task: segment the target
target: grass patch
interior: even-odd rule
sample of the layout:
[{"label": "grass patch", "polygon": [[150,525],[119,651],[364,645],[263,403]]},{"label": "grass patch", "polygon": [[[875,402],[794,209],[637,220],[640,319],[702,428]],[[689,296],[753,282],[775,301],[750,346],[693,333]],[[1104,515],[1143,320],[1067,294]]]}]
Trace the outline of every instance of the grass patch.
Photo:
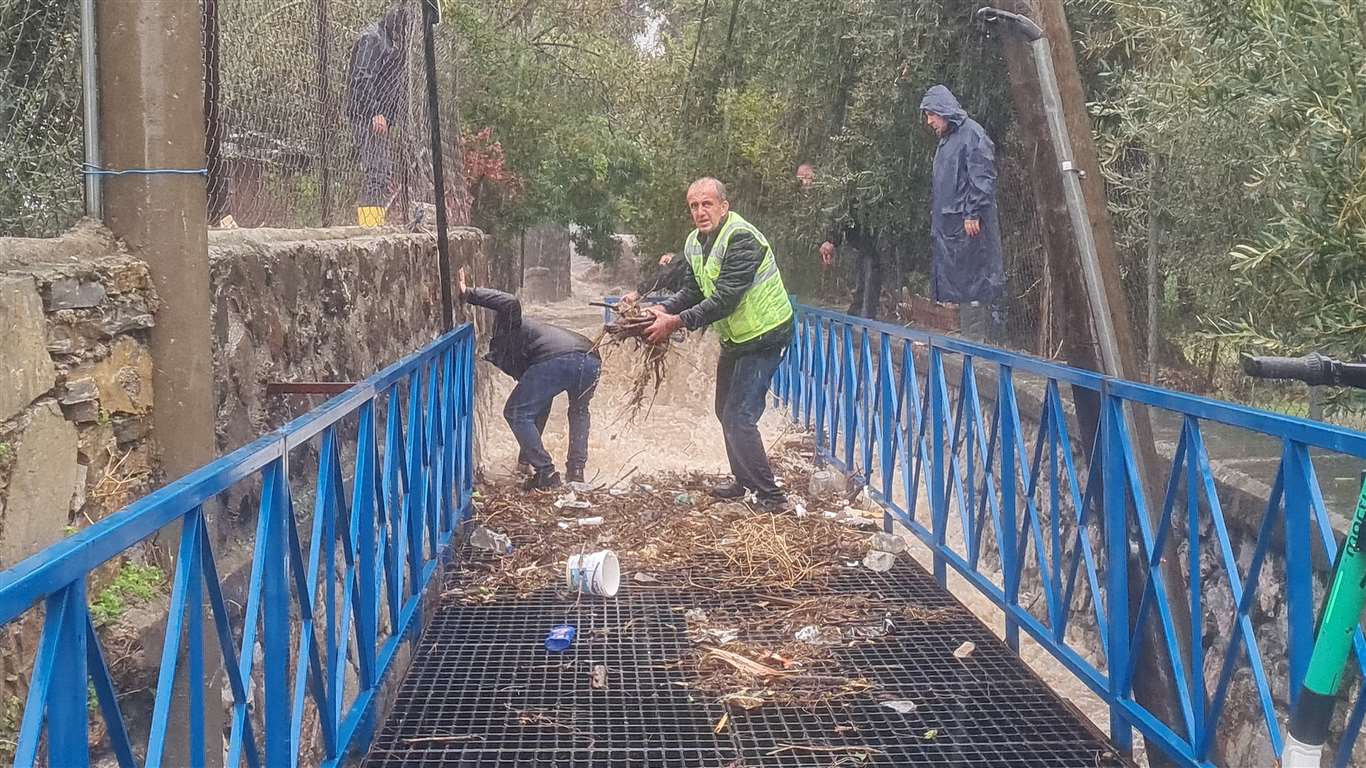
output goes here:
[{"label": "grass patch", "polygon": [[146,602],[157,595],[165,584],[165,576],[158,567],[128,562],[123,565],[114,579],[98,596],[91,604],[91,616],[97,626],[103,626],[121,618],[130,606]]}]

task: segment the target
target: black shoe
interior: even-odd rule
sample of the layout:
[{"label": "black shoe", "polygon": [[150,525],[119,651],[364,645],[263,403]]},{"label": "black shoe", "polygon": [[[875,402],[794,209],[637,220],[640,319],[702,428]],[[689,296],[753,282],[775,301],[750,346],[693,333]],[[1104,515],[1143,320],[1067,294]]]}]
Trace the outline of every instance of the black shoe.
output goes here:
[{"label": "black shoe", "polygon": [[578,469],[570,468],[566,470],[564,481],[571,483],[575,482],[582,483],[584,482],[584,470],[580,468]]},{"label": "black shoe", "polygon": [[522,488],[525,491],[551,489],[561,486],[561,478],[558,472],[552,468],[545,470],[540,470],[524,481]]},{"label": "black shoe", "polygon": [[760,511],[767,513],[780,513],[788,510],[788,500],[785,496],[762,497],[758,498],[754,506]]},{"label": "black shoe", "polygon": [[710,489],[709,494],[715,498],[727,500],[733,500],[743,498],[746,493],[746,489],[737,483],[733,482],[728,484]]}]

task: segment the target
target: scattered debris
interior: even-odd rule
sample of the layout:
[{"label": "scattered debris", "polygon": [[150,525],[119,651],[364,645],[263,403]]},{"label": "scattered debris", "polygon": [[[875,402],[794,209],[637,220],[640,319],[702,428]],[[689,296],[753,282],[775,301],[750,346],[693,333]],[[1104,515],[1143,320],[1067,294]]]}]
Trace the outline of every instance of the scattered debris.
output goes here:
[{"label": "scattered debris", "polygon": [[703,665],[711,660],[717,660],[729,665],[738,671],[758,678],[771,677],[778,677],[784,675],[784,671],[769,667],[739,654],[719,648],[710,648],[702,658]]},{"label": "scattered debris", "polygon": [[608,688],[608,668],[603,664],[597,664],[592,668],[591,685],[593,689],[604,690]]},{"label": "scattered debris", "polygon": [[598,490],[598,487],[585,482],[573,481],[566,483],[566,485],[575,494],[590,493]]},{"label": "scattered debris", "polygon": [[970,656],[975,650],[975,644],[970,641],[964,641],[953,653],[954,657],[961,660]]},{"label": "scattered debris", "polygon": [[513,546],[509,537],[502,533],[496,532],[479,525],[471,534],[470,544],[477,548],[503,555],[510,554],[513,550]]},{"label": "scattered debris", "polygon": [[821,634],[820,629],[813,625],[808,625],[799,630],[795,635],[795,639],[800,642],[811,644],[819,642]]},{"label": "scattered debris", "polygon": [[685,492],[680,492],[675,495],[674,500],[675,503],[681,506],[690,506],[694,503],[694,499],[691,493]]},{"label": "scattered debris", "polygon": [[718,735],[723,731],[724,731],[730,720],[730,712],[725,712],[713,728],[713,733]]},{"label": "scattered debris", "polygon": [[558,653],[568,649],[572,644],[576,634],[576,628],[571,625],[559,625],[552,628],[547,635],[544,644],[547,650],[554,653]]},{"label": "scattered debris", "polygon": [[892,710],[900,714],[909,714],[915,712],[919,706],[915,702],[906,700],[882,701],[882,706]]},{"label": "scattered debris", "polygon": [[577,518],[577,525],[581,527],[588,527],[599,526],[603,524],[604,518],[600,516],[595,516],[591,517]]},{"label": "scattered debris", "polygon": [[896,556],[890,553],[877,550],[870,550],[862,562],[865,567],[872,571],[881,573],[889,571],[894,567]]},{"label": "scattered debris", "polygon": [[655,584],[660,583],[659,578],[652,574],[645,572],[638,572],[633,575],[632,580],[638,583],[645,584]]},{"label": "scattered debris", "polygon": [[844,475],[830,470],[826,469],[812,472],[808,487],[810,497],[817,500],[826,499],[841,495],[847,490],[847,479]]},{"label": "scattered debris", "polygon": [[593,506],[591,502],[578,499],[576,494],[572,491],[556,499],[554,503],[555,507],[561,509],[569,508],[572,509],[588,509]]},{"label": "scattered debris", "polygon": [[904,538],[891,534],[879,532],[873,535],[870,546],[873,549],[895,555],[905,552],[907,548],[907,544]]}]

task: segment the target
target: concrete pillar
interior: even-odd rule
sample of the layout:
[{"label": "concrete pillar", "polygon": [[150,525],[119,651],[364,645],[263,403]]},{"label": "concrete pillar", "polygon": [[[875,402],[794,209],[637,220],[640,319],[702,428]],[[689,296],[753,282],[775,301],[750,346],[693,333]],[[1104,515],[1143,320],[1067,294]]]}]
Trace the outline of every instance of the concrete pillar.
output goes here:
[{"label": "concrete pillar", "polygon": [[[177,478],[215,458],[215,406],[213,392],[207,240],[207,178],[203,175],[159,174],[104,177],[104,222],[132,253],[150,266],[154,284],[162,302],[150,337],[153,356],[154,434],[167,481]],[[107,169],[203,169],[206,163],[200,3],[181,0],[121,0],[98,3],[96,22],[102,160]],[[222,713],[216,684],[205,683],[208,764],[222,764],[216,735],[221,732]],[[167,764],[200,764],[200,755],[190,760],[187,729],[177,726],[167,744]],[[182,674],[170,722],[183,724],[189,720]],[[206,679],[216,680],[220,661],[215,653],[206,653]],[[205,621],[207,652],[217,648],[210,621]]]}]

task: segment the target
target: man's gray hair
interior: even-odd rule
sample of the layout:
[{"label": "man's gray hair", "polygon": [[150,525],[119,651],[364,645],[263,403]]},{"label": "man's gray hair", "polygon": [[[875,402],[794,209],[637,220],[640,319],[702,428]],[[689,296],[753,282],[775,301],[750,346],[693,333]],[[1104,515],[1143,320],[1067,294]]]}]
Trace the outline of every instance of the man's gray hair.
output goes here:
[{"label": "man's gray hair", "polygon": [[713,177],[703,177],[694,181],[689,188],[691,190],[703,185],[710,185],[717,196],[719,201],[724,202],[728,201],[727,191],[725,185],[719,180]]}]

